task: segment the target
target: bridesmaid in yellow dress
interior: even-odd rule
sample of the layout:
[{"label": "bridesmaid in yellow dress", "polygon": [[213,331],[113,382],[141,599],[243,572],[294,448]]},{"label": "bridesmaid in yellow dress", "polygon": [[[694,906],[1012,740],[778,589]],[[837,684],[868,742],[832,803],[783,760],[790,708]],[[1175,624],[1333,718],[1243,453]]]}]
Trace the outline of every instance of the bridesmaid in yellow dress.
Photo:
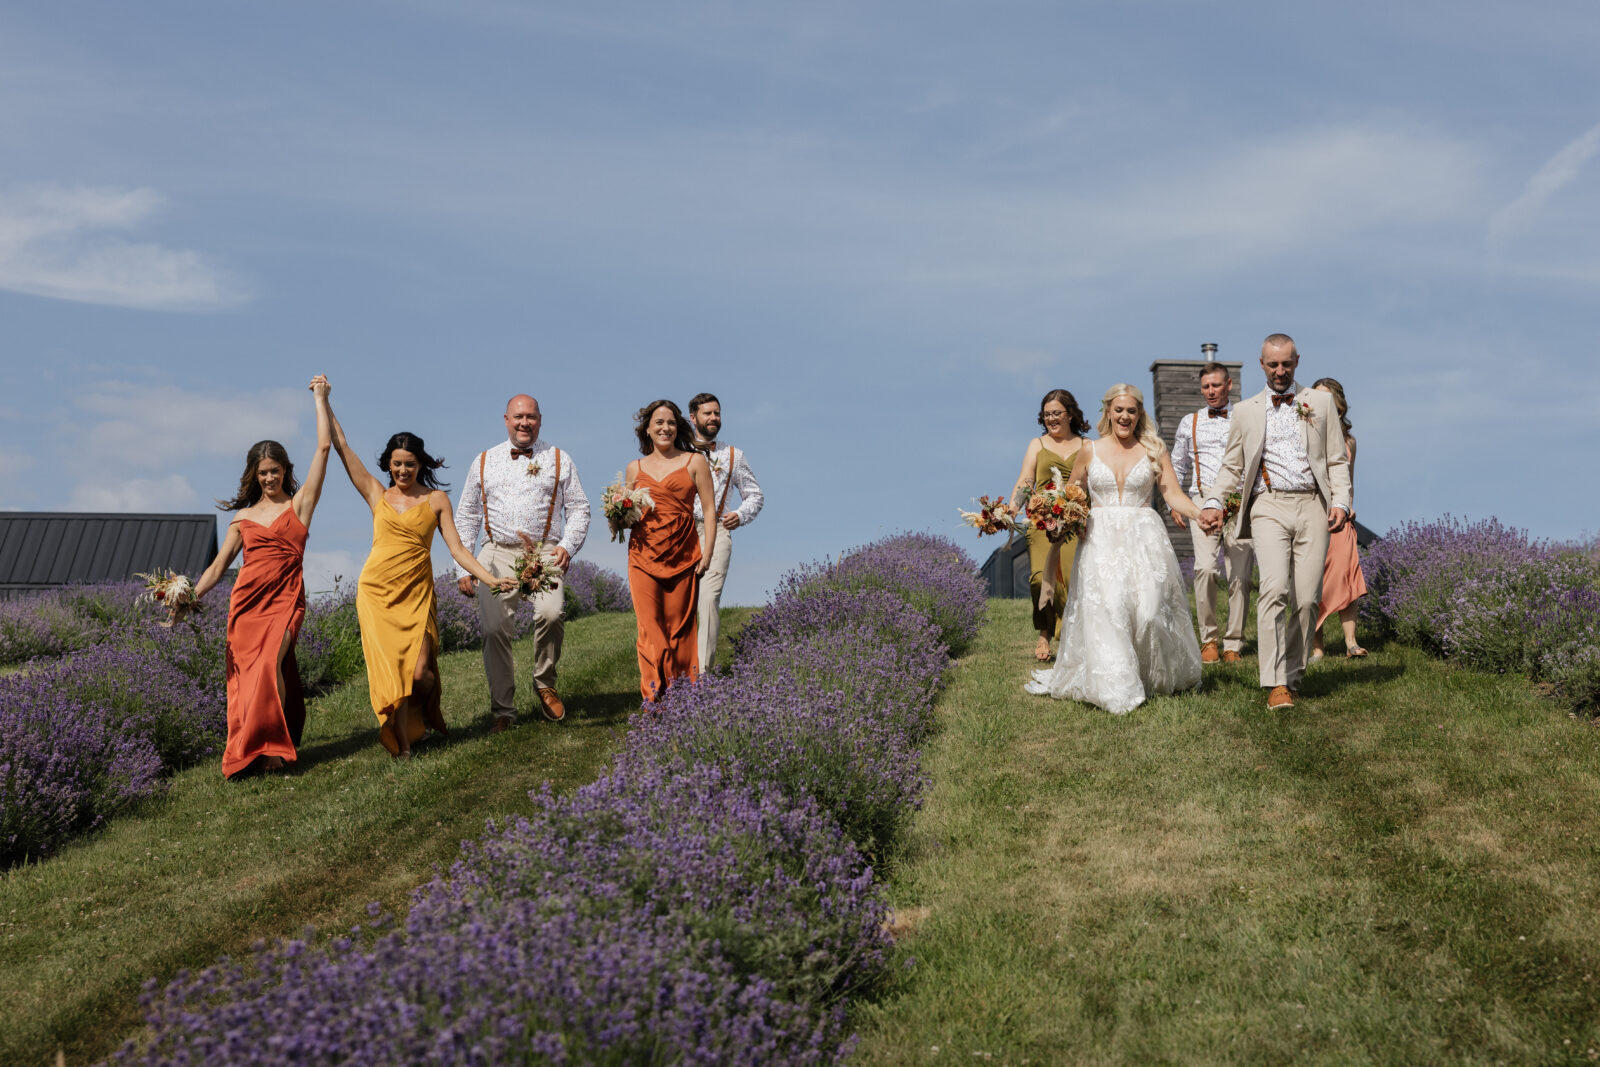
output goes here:
[{"label": "bridesmaid in yellow dress", "polygon": [[379,467],[390,476],[387,488],[368,472],[347,440],[337,418],[332,418],[333,443],[351,480],[373,511],[373,545],[357,585],[357,609],[372,706],[380,725],[380,742],[396,758],[410,758],[412,745],[430,728],[445,735],[437,666],[438,632],[430,545],[436,529],[442,533],[453,560],[479,580],[506,593],[516,587],[516,577],[495,578],[462,545],[451,517],[451,505],[433,473],[444,464],[427,453],[422,438],[406,432],[391,436],[379,459]]},{"label": "bridesmaid in yellow dress", "polygon": [[[1012,499],[1013,505],[1021,507],[1034,489],[1052,479],[1051,467],[1059,468],[1063,479],[1070,479],[1073,466],[1089,424],[1072,394],[1064,389],[1052,389],[1041,402],[1038,421],[1045,432],[1029,442]],[[1039,635],[1034,658],[1041,663],[1051,660],[1050,641],[1056,634],[1065,600],[1065,591],[1075,555],[1076,543],[1070,542],[1062,546],[1060,568],[1055,578],[1056,594],[1052,605],[1041,609],[1039,603],[1044,568],[1051,546],[1045,532],[1029,529],[1027,533],[1030,568],[1029,586],[1033,609],[1033,624]]]}]

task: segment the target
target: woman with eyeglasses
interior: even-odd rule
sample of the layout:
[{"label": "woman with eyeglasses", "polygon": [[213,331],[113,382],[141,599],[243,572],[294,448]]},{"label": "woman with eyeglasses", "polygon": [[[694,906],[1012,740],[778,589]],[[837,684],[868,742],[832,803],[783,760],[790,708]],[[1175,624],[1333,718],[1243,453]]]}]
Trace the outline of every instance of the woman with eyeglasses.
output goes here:
[{"label": "woman with eyeglasses", "polygon": [[[1012,505],[1020,509],[1035,490],[1054,478],[1053,469],[1057,469],[1063,482],[1071,477],[1073,465],[1089,425],[1072,393],[1064,389],[1052,389],[1042,399],[1037,420],[1044,432],[1030,441],[1012,497]],[[1044,569],[1051,545],[1045,532],[1029,528],[1027,532],[1030,568],[1029,586],[1033,609],[1033,624],[1039,635],[1034,655],[1038,662],[1049,662],[1052,657],[1050,642],[1055,637],[1061,616],[1076,546],[1070,542],[1062,547],[1054,603],[1041,609],[1039,601]]]}]

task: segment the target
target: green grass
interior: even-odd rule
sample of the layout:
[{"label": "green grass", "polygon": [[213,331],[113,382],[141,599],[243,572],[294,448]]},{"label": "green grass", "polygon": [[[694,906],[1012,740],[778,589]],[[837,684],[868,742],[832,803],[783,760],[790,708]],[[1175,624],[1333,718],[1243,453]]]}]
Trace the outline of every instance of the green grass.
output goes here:
[{"label": "green grass", "polygon": [[[568,622],[559,681],[569,720],[557,727],[532,715],[532,687],[519,683],[520,728],[490,738],[487,688],[479,652],[461,652],[441,660],[449,743],[424,741],[411,763],[393,763],[379,745],[363,677],[311,703],[297,771],[291,776],[226,782],[214,762],[177,774],[169,793],[46,861],[0,874],[0,1064],[47,1064],[63,1046],[70,1064],[101,1058],[140,1025],[139,992],[149,976],[165,981],[181,968],[202,968],[223,954],[240,955],[258,940],[298,935],[308,923],[332,934],[364,921],[370,900],[403,915],[413,889],[455,858],[461,839],[479,836],[487,818],[527,811],[527,793],[548,780],[560,791],[593,780],[639,702],[633,615],[607,613]],[[723,638],[737,631],[752,609],[730,609],[723,612]],[[517,653],[524,683],[532,651],[521,641]]]},{"label": "green grass", "polygon": [[891,888],[902,932],[898,951],[917,963],[888,995],[858,1010],[859,1063],[1588,1063],[1600,1056],[1600,731],[1539,696],[1524,679],[1461,671],[1398,645],[1375,646],[1368,660],[1327,659],[1308,674],[1298,708],[1268,713],[1253,661],[1209,667],[1201,694],[1159,698],[1120,719],[1090,707],[1023,694],[1033,640],[1025,602],[991,601],[991,621],[957,669],[940,706],[942,729],[926,748],[933,787]]}]

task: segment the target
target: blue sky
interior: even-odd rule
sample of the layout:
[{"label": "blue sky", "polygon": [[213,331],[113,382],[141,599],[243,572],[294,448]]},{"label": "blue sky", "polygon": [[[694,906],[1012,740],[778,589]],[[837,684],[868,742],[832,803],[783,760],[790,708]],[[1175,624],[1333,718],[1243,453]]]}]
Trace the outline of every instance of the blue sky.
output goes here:
[{"label": "blue sky", "polygon": [[[1300,340],[1305,380],[1331,374],[1345,382],[1362,447],[1356,506],[1367,524],[1493,513],[1548,537],[1594,533],[1596,509],[1579,487],[1600,423],[1594,349],[1600,318],[1600,18],[1584,3],[1231,3],[516,3],[491,0],[253,4],[8,3],[0,22],[0,508],[199,511],[236,484],[245,447],[270,435],[302,456],[313,438],[307,378],[327,372],[351,439],[367,454],[400,428],[423,434],[458,486],[474,453],[499,439],[505,397],[526,389],[543,401],[546,436],[574,456],[593,494],[634,455],[631,412],[649,399],[713,390],[724,400],[724,438],[747,451],[768,493],[767,511],[738,538],[728,598],[753,604],[787,567],[903,527],[962,534],[954,509],[1012,484],[1042,391],[1062,385],[1090,404],[1114,381],[1148,382],[1152,359],[1196,357],[1204,340],[1246,364],[1245,389],[1260,389],[1259,339],[1281,329]],[[364,504],[335,471],[313,527],[308,563],[314,586],[357,573],[371,533]],[[621,569],[600,527],[583,556]]]}]

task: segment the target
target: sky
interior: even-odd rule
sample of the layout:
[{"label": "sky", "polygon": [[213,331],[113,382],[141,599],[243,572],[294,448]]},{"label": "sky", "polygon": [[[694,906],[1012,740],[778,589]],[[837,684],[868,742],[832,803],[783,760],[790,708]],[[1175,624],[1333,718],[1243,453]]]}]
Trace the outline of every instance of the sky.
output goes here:
[{"label": "sky", "polygon": [[[932,529],[988,554],[955,513],[977,495],[1010,489],[1045,389],[1069,388],[1090,411],[1113,382],[1149,385],[1152,360],[1198,358],[1204,341],[1245,366],[1245,394],[1261,389],[1260,339],[1281,330],[1300,342],[1302,382],[1333,375],[1345,385],[1359,443],[1356,510],[1378,532],[1409,520],[1495,515],[1547,538],[1593,535],[1598,509],[1582,484],[1600,425],[1600,25],[1591,2],[1185,2],[520,3],[500,0],[12,3],[0,8],[0,508],[200,513],[236,487],[250,443],[271,436],[306,457],[315,438],[308,378],[325,372],[351,442],[370,457],[399,429],[422,435],[458,488],[475,453],[503,439],[505,399],[522,391],[541,399],[545,438],[572,457],[592,498],[636,453],[632,413],[651,399],[717,393],[727,440],[746,453],[766,492],[766,510],[737,536],[725,603],[759,603],[784,570],[901,529]],[[370,514],[334,461],[307,548],[310,589],[356,577],[370,542]],[[597,519],[581,557],[621,571],[626,557]]]}]

